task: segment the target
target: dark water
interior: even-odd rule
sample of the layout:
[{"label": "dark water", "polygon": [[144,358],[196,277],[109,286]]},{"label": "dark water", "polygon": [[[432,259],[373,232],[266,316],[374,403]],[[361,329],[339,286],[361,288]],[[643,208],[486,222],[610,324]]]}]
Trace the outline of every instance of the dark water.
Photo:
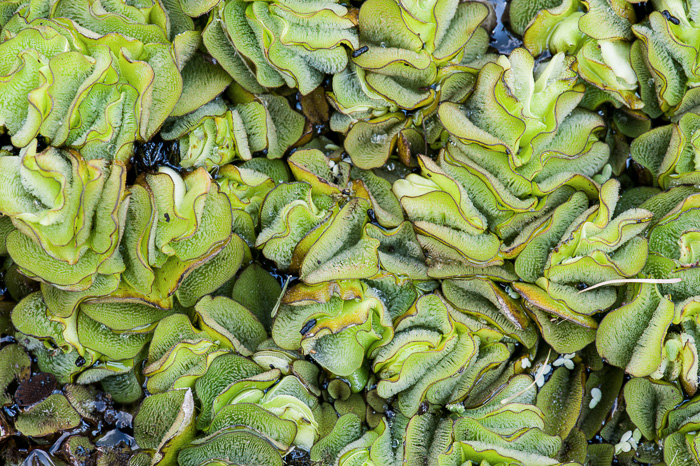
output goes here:
[{"label": "dark water", "polygon": [[285,456],[284,459],[285,464],[289,466],[309,466],[312,464],[310,460],[309,453],[305,451],[295,449]]},{"label": "dark water", "polygon": [[491,40],[490,45],[500,53],[508,55],[514,49],[522,45],[522,40],[508,29],[508,17],[506,9],[507,5],[507,0],[495,0],[491,2],[495,7],[497,19],[498,21],[496,27],[491,35]]}]

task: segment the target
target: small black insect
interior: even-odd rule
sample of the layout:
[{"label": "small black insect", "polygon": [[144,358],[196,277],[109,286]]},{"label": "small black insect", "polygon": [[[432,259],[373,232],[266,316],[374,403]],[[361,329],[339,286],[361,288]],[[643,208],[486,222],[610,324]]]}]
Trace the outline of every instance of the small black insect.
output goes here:
[{"label": "small black insect", "polygon": [[316,319],[311,319],[303,326],[300,332],[301,335],[304,335],[316,325],[317,321]]},{"label": "small black insect", "polygon": [[364,46],[352,52],[352,57],[355,58],[356,58],[368,51],[368,46]]},{"label": "small black insect", "polygon": [[674,25],[678,25],[680,24],[680,20],[672,15],[670,13],[668,10],[664,10],[662,13],[663,16]]},{"label": "small black insect", "polygon": [[169,224],[170,218],[170,217],[168,213],[166,213],[165,212],[164,217],[167,223],[168,222]]},{"label": "small black insect", "polygon": [[376,224],[377,222],[376,214],[375,213],[374,209],[368,209],[367,212],[368,217],[369,217],[371,222]]}]

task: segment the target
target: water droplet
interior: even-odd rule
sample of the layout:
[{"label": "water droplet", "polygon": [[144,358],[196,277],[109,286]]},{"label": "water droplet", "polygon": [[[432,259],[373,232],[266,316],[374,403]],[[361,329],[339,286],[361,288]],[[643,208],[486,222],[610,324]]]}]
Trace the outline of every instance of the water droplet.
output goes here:
[{"label": "water droplet", "polygon": [[370,139],[371,143],[379,145],[384,144],[387,138],[387,135],[382,133],[377,133],[372,135]]}]

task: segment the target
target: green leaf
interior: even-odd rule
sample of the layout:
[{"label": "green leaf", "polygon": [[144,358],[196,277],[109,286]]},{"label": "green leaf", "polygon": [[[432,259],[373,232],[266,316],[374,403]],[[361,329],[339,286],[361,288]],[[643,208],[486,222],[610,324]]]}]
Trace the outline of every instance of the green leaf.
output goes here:
[{"label": "green leaf", "polygon": [[232,291],[232,298],[251,311],[269,332],[272,321],[272,313],[282,292],[282,289],[277,281],[269,272],[259,265],[254,263],[243,270],[234,283]]},{"label": "green leaf", "polygon": [[[453,321],[444,302],[435,294],[422,296],[407,313],[395,320],[395,337],[387,344],[374,351],[372,369],[378,377],[377,391],[384,399],[399,394],[398,407],[406,415],[414,415],[418,410],[420,403],[427,398],[432,402],[443,404],[457,401],[472,388],[474,373],[494,368],[490,361],[483,368],[479,363],[479,338],[473,336],[463,324]],[[467,370],[474,364],[474,372]]]},{"label": "green leaf", "polygon": [[360,419],[355,414],[349,413],[340,417],[336,422],[331,433],[321,439],[315,444],[311,450],[311,459],[312,461],[329,463],[333,461],[344,447],[354,441],[360,438],[362,429]]},{"label": "green leaf", "polygon": [[624,395],[627,406],[627,411],[632,421],[648,440],[658,440],[661,429],[666,426],[668,413],[683,401],[682,393],[675,385],[661,381],[656,381],[645,378],[633,378],[626,383],[624,389]]},{"label": "green leaf", "polygon": [[119,162],[87,161],[74,152],[63,152],[50,147],[40,153],[36,153],[36,140],[32,145],[22,150],[20,157],[0,157],[0,165],[4,174],[2,180],[7,192],[1,193],[0,211],[9,216],[18,229],[8,235],[7,244],[8,251],[24,274],[65,289],[81,291],[89,287],[99,272],[107,274],[123,271],[123,264],[116,250],[128,206],[126,188],[126,168]]},{"label": "green leaf", "polygon": [[584,367],[580,364],[571,372],[566,367],[561,367],[555,370],[551,377],[538,393],[537,400],[537,405],[542,411],[544,415],[544,430],[551,435],[557,435],[562,438],[566,438],[574,427],[581,413],[583,399],[584,379]]},{"label": "green leaf", "polygon": [[369,278],[375,275],[379,271],[378,256],[377,250],[380,242],[364,234],[364,226],[369,220],[367,213],[370,207],[369,203],[363,200],[355,198],[342,207],[326,227],[320,237],[311,244],[300,263],[299,269],[300,279],[311,284],[335,279],[339,280],[346,279]]},{"label": "green leaf", "polygon": [[267,333],[264,327],[250,311],[237,302],[224,296],[211,297],[206,295],[195,306],[195,319],[203,330],[213,339],[219,342],[221,346],[230,348],[245,356],[253,353],[259,344],[267,338]]},{"label": "green leaf", "polygon": [[225,430],[194,441],[180,451],[178,458],[178,464],[185,466],[197,466],[203,464],[211,464],[212,458],[216,458],[223,464],[235,464],[243,466],[253,466],[263,464],[273,466],[283,466],[282,458],[276,447],[272,443],[250,431],[242,430],[229,431]]},{"label": "green leaf", "polygon": [[7,391],[8,387],[15,381],[19,382],[25,379],[28,379],[31,374],[31,361],[21,345],[13,344],[0,349],[0,405],[7,405],[12,403],[12,396]]},{"label": "green leaf", "polygon": [[151,464],[171,464],[176,461],[177,455],[182,447],[188,444],[195,437],[194,420],[195,407],[191,389],[185,390],[175,390],[153,395],[144,399],[134,419],[134,437],[139,447],[148,451],[152,454]]},{"label": "green leaf", "polygon": [[460,311],[477,318],[485,320],[504,334],[511,336],[524,344],[529,348],[533,347],[537,341],[536,330],[519,302],[514,299],[495,282],[482,278],[470,278],[472,279],[446,280],[442,282],[442,290],[446,299]]},{"label": "green leaf", "polygon": [[665,297],[660,295],[655,285],[651,284],[643,284],[639,287],[632,287],[636,292],[632,301],[625,305],[608,313],[600,324],[596,340],[596,345],[600,354],[611,364],[623,368],[630,374],[636,377],[642,377],[652,374],[661,363],[663,355],[663,344],[667,330],[674,318],[674,307],[672,302]]},{"label": "green leaf", "polygon": [[201,412],[197,419],[197,429],[204,430],[209,427],[214,415],[216,406],[214,403],[216,398],[221,394],[225,392],[228,387],[237,383],[245,379],[251,378],[264,372],[262,368],[252,361],[236,354],[226,354],[215,359],[206,374],[196,381],[195,386],[195,391],[197,396],[201,402]]},{"label": "green leaf", "polygon": [[15,422],[15,426],[19,432],[26,436],[33,437],[42,437],[54,434],[61,431],[73,429],[80,424],[81,418],[64,395],[57,393],[51,395],[44,400],[36,404],[19,414]]}]

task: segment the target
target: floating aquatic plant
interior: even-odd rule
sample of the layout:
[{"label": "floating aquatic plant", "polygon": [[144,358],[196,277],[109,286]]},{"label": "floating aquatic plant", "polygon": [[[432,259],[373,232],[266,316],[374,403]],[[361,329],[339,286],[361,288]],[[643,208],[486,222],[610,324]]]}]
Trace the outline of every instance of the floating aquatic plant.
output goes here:
[{"label": "floating aquatic plant", "polygon": [[[370,220],[368,213],[372,206],[372,200],[360,197],[343,198],[340,187],[330,187],[328,181],[296,164],[291,168],[297,178],[310,180],[280,184],[266,196],[261,209],[260,218],[261,230],[256,241],[256,247],[261,249],[264,256],[274,261],[279,269],[297,273],[304,282],[315,284],[324,281],[372,277],[379,271],[377,250],[380,242],[365,233],[365,226]],[[301,162],[306,158],[324,164],[327,172],[329,160],[319,152],[312,149],[295,153],[292,160]]]},{"label": "floating aquatic plant", "polygon": [[135,6],[120,2],[109,2],[106,8],[99,2],[86,0],[78,2],[35,2],[20,9],[5,23],[0,48],[4,60],[0,68],[5,98],[0,109],[0,126],[11,133],[14,146],[24,147],[40,134],[55,146],[67,146],[80,149],[86,159],[105,158],[128,161],[135,141],[147,141],[156,134],[168,116],[189,113],[215,97],[230,84],[231,79],[221,68],[206,61],[196,50],[201,38],[192,21],[175,3],[167,9],[159,2]]},{"label": "floating aquatic plant", "polygon": [[378,379],[377,392],[383,399],[398,395],[398,409],[407,416],[415,415],[422,403],[442,405],[459,402],[467,396],[475,383],[488,372],[507,360],[510,354],[509,347],[499,341],[502,336],[496,332],[472,330],[464,324],[452,318],[445,303],[435,293],[421,297],[406,313],[395,320],[395,334],[392,341],[372,353],[372,369]]},{"label": "floating aquatic plant", "polygon": [[440,268],[440,263],[463,264],[467,267],[483,267],[503,264],[499,254],[500,242],[498,237],[489,231],[486,218],[478,211],[461,185],[445,173],[431,159],[420,157],[421,175],[410,173],[405,179],[397,180],[393,186],[393,190],[412,224],[418,241],[431,258],[428,262],[429,272],[431,267]]},{"label": "floating aquatic plant", "polygon": [[360,2],[273,0],[0,0],[0,406],[0,462],[8,464],[250,465],[321,464],[325,465],[694,464],[698,461],[700,298],[700,212],[696,57],[697,1],[556,0],[510,1],[510,24],[503,24],[503,4],[486,0],[367,0]]},{"label": "floating aquatic plant", "polygon": [[283,97],[263,94],[229,108],[222,100],[217,99],[184,116],[169,120],[160,135],[165,139],[177,139],[180,145],[180,166],[186,168],[203,166],[208,169],[225,165],[235,160],[250,160],[255,152],[267,151],[267,157],[273,159],[281,157],[301,136],[304,128],[304,118],[290,108],[288,103]]},{"label": "floating aquatic plant", "polygon": [[369,372],[365,358],[392,339],[393,331],[390,315],[378,293],[359,281],[347,282],[331,282],[313,286],[298,285],[286,294],[275,318],[271,334],[276,343],[282,348],[299,351],[310,356],[330,373],[350,380],[359,379],[350,386],[356,390],[365,385]]},{"label": "floating aquatic plant", "polygon": [[634,160],[650,170],[659,186],[664,189],[682,185],[697,185],[700,172],[699,158],[700,144],[698,144],[700,116],[694,113],[687,113],[676,123],[656,128],[641,135],[632,142],[631,149]]},{"label": "floating aquatic plant", "polygon": [[[438,411],[431,411],[410,417],[398,413],[391,419],[384,418],[379,425],[336,453],[335,465],[371,464],[420,464],[431,460],[440,465],[458,465],[470,460],[495,464],[514,462],[521,464],[557,464],[556,455],[562,444],[561,439],[544,433],[544,415],[534,404],[534,388],[527,389],[529,377],[521,376],[513,379],[506,387],[499,390],[491,400],[478,408],[464,410],[460,413],[442,417]],[[525,388],[524,392],[516,393]]]},{"label": "floating aquatic plant", "polygon": [[348,63],[348,50],[358,49],[356,25],[347,8],[334,1],[318,2],[310,4],[291,1],[256,1],[233,0],[222,2],[211,12],[207,26],[203,32],[203,41],[208,51],[238,83],[250,92],[261,92],[265,89],[276,88],[286,85],[291,88],[298,88],[302,94],[308,94],[320,84],[326,74],[333,74],[342,71]]},{"label": "floating aquatic plant", "polygon": [[53,373],[60,382],[94,383],[100,381],[109,388],[115,400],[130,402],[139,399],[142,394],[137,367],[144,359],[143,352],[150,340],[155,322],[170,312],[135,303],[93,304],[84,303],[66,313],[49,306],[51,298],[46,299],[41,291],[29,295],[16,305],[12,313],[12,321],[18,332],[18,338],[36,358],[40,370]]},{"label": "floating aquatic plant", "polygon": [[698,33],[697,22],[698,11],[693,2],[684,0],[661,0],[652,2],[656,11],[651,12],[646,20],[631,27],[638,40],[632,46],[632,60],[635,71],[639,76],[641,96],[645,104],[645,111],[654,117],[664,113],[676,119],[681,115],[697,106],[699,77],[697,70],[697,47],[695,39]]},{"label": "floating aquatic plant", "polygon": [[[597,323],[591,316],[609,309],[617,300],[616,288],[608,286],[598,287],[581,294],[581,290],[611,280],[630,278],[641,272],[645,265],[648,249],[647,239],[639,235],[647,228],[653,214],[643,209],[630,209],[614,217],[615,208],[618,201],[619,184],[613,179],[601,186],[599,205],[586,210],[585,197],[577,193],[553,212],[551,217],[535,227],[537,231],[516,259],[515,264],[516,273],[523,279],[531,283],[513,283],[514,287],[532,307],[587,329],[596,329]],[[553,341],[549,341],[554,347],[567,352],[580,349],[594,338],[593,332],[585,332],[587,336],[574,347],[561,348]],[[543,319],[539,317],[540,326]]]},{"label": "floating aquatic plant", "polygon": [[636,15],[631,2],[612,0],[565,0],[560,2],[515,0],[510,9],[510,20],[516,33],[523,35],[524,46],[537,57],[547,51],[553,53],[565,53],[576,58],[575,67],[579,76],[601,96],[589,96],[589,101],[597,103],[607,100],[613,102],[615,106],[638,110],[645,106],[638,93],[638,79],[630,61],[630,52],[634,35],[631,27],[636,21]]},{"label": "floating aquatic plant", "polygon": [[6,246],[9,254],[25,275],[66,290],[82,291],[90,287],[99,275],[117,275],[125,269],[118,250],[126,219],[129,198],[126,188],[126,167],[118,160],[111,163],[103,159],[85,160],[79,153],[52,148],[37,153],[37,143],[36,139],[16,156],[0,157],[3,191],[0,195],[0,210],[12,220],[15,230],[7,235]]},{"label": "floating aquatic plant", "polygon": [[248,253],[248,247],[240,237],[232,233],[233,216],[230,201],[207,172],[202,167],[183,177],[174,170],[163,167],[155,174],[148,174],[130,189],[132,193],[122,245],[125,267],[118,293],[169,307],[168,303],[176,292],[179,300],[186,306],[192,306],[198,298],[212,292],[233,276]]},{"label": "floating aquatic plant", "polygon": [[597,197],[598,186],[591,178],[609,162],[609,147],[599,139],[604,123],[600,116],[577,107],[583,98],[585,87],[578,82],[576,72],[572,69],[573,59],[560,53],[535,67],[535,61],[528,51],[518,47],[509,57],[500,56],[497,62],[486,64],[480,72],[472,94],[463,106],[448,102],[442,103],[438,111],[442,123],[450,135],[450,143],[440,157],[440,164],[444,171],[459,180],[474,204],[488,220],[490,229],[507,242],[512,240],[527,224],[549,212],[576,191],[582,191],[591,198]]},{"label": "floating aquatic plant", "polygon": [[352,64],[343,71],[334,75],[330,101],[337,111],[330,123],[335,130],[347,133],[344,145],[354,164],[361,168],[373,168],[384,164],[398,143],[405,150],[422,150],[423,144],[432,143],[439,137],[440,129],[435,113],[438,103],[445,100],[460,101],[465,98],[474,80],[475,73],[485,59],[489,36],[483,25],[490,11],[484,3],[472,1],[434,0],[423,4],[385,0],[372,0],[363,3],[358,15],[359,40],[360,46],[353,54]]}]

